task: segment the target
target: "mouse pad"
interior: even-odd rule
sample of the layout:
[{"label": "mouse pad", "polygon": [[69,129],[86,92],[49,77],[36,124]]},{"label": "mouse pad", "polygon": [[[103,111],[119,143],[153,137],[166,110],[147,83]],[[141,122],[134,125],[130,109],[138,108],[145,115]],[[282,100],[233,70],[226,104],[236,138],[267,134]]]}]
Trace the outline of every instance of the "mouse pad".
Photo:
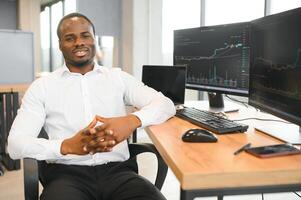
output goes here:
[{"label": "mouse pad", "polygon": [[257,147],[249,148],[245,150],[246,152],[261,158],[273,157],[278,156],[289,155],[296,154],[300,154],[301,152],[300,148],[296,146],[289,144],[276,144],[278,145],[273,145]]}]

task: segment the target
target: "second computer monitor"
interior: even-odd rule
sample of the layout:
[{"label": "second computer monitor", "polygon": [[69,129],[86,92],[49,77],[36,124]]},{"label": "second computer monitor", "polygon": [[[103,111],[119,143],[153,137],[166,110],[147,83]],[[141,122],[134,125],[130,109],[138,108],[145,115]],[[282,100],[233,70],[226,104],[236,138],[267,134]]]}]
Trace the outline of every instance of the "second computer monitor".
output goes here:
[{"label": "second computer monitor", "polygon": [[255,128],[268,134],[290,143],[301,144],[301,55],[301,8],[298,8],[259,19],[252,22],[252,26],[253,62],[251,62],[250,75],[250,89],[249,104],[255,107],[296,124],[276,123],[270,125],[266,123],[261,125],[256,124]]},{"label": "second computer monitor", "polygon": [[158,91],[162,92],[165,96],[169,97],[176,105],[183,104],[184,104],[185,93],[186,73],[186,67],[184,66],[167,66],[149,65],[145,65],[143,66],[142,77],[142,82],[148,86],[153,88]]}]

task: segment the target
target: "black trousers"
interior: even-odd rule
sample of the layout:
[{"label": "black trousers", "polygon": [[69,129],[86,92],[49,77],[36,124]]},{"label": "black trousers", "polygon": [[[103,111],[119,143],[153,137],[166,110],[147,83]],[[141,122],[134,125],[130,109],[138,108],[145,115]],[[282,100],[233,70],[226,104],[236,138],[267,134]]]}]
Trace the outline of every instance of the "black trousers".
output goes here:
[{"label": "black trousers", "polygon": [[148,180],[137,174],[137,164],[135,159],[131,159],[124,162],[114,162],[102,165],[94,166],[62,165],[64,164],[48,164],[39,169],[41,181],[44,189],[40,197],[41,200],[70,200],[68,199],[77,200],[166,200],[159,190],[150,182]]}]

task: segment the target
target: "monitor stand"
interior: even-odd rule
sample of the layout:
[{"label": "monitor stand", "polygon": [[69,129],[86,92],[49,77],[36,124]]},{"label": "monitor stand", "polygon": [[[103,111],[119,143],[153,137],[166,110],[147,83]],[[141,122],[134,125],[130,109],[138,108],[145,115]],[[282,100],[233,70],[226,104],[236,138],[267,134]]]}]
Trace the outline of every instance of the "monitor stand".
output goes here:
[{"label": "monitor stand", "polygon": [[210,111],[215,112],[223,112],[227,113],[232,112],[237,112],[239,110],[239,106],[236,105],[238,104],[235,104],[228,102],[225,103],[223,97],[221,93],[218,93],[208,92],[209,108]]},{"label": "monitor stand", "polygon": [[293,144],[301,144],[301,128],[298,126],[294,124],[290,124],[276,123],[278,124],[268,125],[256,125],[255,129],[266,134],[285,142]]}]

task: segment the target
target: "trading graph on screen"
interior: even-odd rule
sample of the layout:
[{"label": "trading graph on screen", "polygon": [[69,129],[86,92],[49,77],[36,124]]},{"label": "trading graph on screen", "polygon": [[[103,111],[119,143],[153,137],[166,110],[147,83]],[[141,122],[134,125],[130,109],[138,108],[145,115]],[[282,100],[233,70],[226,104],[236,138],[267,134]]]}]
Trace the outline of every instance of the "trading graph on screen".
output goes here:
[{"label": "trading graph on screen", "polygon": [[174,34],[174,65],[184,65],[188,67],[187,82],[186,86],[191,88],[226,93],[232,93],[240,95],[248,95],[249,77],[250,51],[250,23],[238,23],[234,24],[231,24],[215,26],[194,28],[181,30],[176,30]]}]

